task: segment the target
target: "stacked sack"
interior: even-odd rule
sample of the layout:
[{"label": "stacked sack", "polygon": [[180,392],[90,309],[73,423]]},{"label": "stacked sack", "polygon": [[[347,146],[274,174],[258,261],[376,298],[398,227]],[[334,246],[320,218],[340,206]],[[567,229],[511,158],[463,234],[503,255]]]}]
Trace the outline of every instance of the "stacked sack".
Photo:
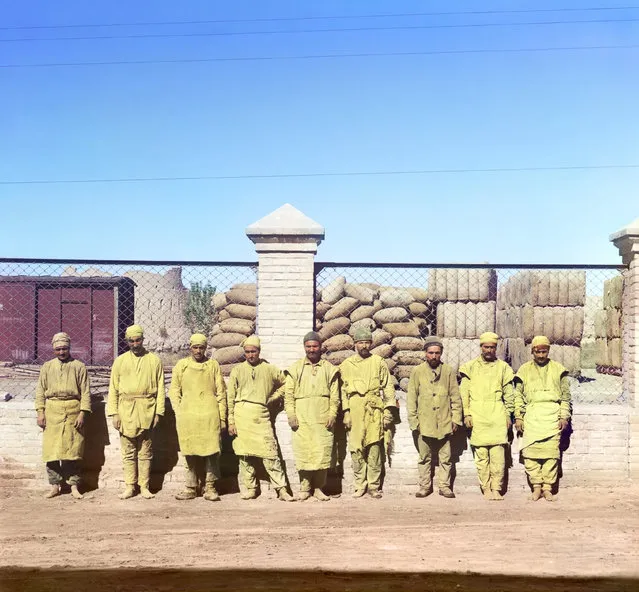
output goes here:
[{"label": "stacked sack", "polygon": [[623,277],[620,275],[604,282],[603,309],[598,310],[595,315],[596,359],[597,372],[610,374],[621,375],[622,359],[622,311]]},{"label": "stacked sack", "polygon": [[497,277],[495,270],[489,269],[436,268],[429,271],[429,295],[436,308],[435,330],[438,336],[442,338],[444,349],[442,360],[457,370],[463,364],[479,355],[479,336],[486,331],[494,332],[496,320],[496,300]]},{"label": "stacked sack", "polygon": [[318,292],[316,307],[316,327],[322,339],[323,356],[336,366],[355,353],[353,335],[360,328],[370,329],[373,337],[372,352],[384,358],[397,384],[405,390],[412,368],[426,360],[423,350],[423,338],[435,333],[435,311],[426,289],[415,287],[400,288],[383,286],[372,283],[347,283],[342,275]]},{"label": "stacked sack", "polygon": [[499,290],[497,298],[496,333],[505,338],[500,347],[500,354],[509,361],[515,371],[531,357],[529,345],[535,335],[546,335],[552,344],[550,355],[574,374],[581,370],[580,345],[584,329],[584,312],[586,279],[584,271],[522,271],[510,278]]},{"label": "stacked sack", "polygon": [[216,293],[212,299],[212,306],[215,313],[215,322],[209,337],[209,346],[212,352],[212,357],[220,363],[223,374],[227,377],[234,365],[244,360],[244,353],[241,343],[246,337],[255,333],[257,312],[257,287],[255,283],[234,284],[227,292]]}]

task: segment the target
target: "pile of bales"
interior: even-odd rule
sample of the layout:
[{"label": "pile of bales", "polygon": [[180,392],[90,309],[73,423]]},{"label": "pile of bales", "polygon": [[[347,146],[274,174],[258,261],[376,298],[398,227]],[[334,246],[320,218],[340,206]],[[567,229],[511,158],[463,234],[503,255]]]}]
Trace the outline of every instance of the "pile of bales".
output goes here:
[{"label": "pile of bales", "polygon": [[212,298],[212,308],[214,312],[214,322],[209,337],[209,346],[211,350],[212,357],[220,363],[224,375],[228,375],[234,365],[244,360],[244,353],[241,343],[246,337],[255,333],[257,312],[257,287],[255,283],[242,283],[233,285],[228,291],[216,293]]},{"label": "pile of bales", "polygon": [[496,332],[505,338],[500,345],[500,356],[509,361],[515,371],[525,362],[530,359],[530,343],[535,335],[546,335],[552,343],[551,357],[561,363],[574,375],[581,370],[581,356],[580,345],[584,330],[584,310],[586,287],[585,271],[523,271],[514,275],[499,289],[497,299]]},{"label": "pile of bales", "polygon": [[623,277],[620,275],[604,282],[603,309],[598,310],[595,315],[596,359],[597,372],[617,375],[621,375],[622,359],[622,311]]}]

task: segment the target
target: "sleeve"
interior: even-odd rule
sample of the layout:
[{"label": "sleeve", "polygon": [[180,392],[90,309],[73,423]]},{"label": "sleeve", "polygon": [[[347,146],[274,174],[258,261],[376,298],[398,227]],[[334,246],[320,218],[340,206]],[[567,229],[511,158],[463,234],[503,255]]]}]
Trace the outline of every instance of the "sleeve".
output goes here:
[{"label": "sleeve", "polygon": [[340,405],[340,395],[339,374],[337,369],[331,365],[328,370],[329,370],[328,376],[329,382],[329,413],[331,419],[336,419]]},{"label": "sleeve", "polygon": [[384,406],[386,409],[391,408],[395,408],[397,405],[395,390],[388,367],[385,361],[381,358],[380,363],[380,368],[379,372],[380,386],[383,392]]},{"label": "sleeve", "polygon": [[502,379],[502,389],[504,401],[507,413],[511,416],[514,412],[515,408],[514,401],[514,390],[513,386],[514,372],[507,364]]},{"label": "sleeve", "polygon": [[345,412],[350,412],[347,381],[344,378],[345,374],[344,369],[344,362],[339,367],[339,372],[340,378],[339,382],[340,386],[340,397],[342,410]]},{"label": "sleeve", "polygon": [[526,412],[527,401],[526,399],[524,383],[519,375],[515,375],[514,382],[514,415],[515,419],[523,420]]},{"label": "sleeve", "polygon": [[455,373],[451,370],[449,374],[449,386],[448,384],[450,399],[452,419],[453,423],[461,426],[463,422],[462,401],[460,393],[460,390]]},{"label": "sleeve", "polygon": [[418,371],[415,368],[410,375],[407,391],[407,396],[406,403],[409,429],[412,431],[419,429],[419,420],[417,412],[418,391],[419,387]]},{"label": "sleeve", "polygon": [[561,378],[560,383],[561,398],[560,399],[560,419],[570,420],[572,415],[572,406],[569,379],[567,373],[564,373]]},{"label": "sleeve", "polygon": [[118,414],[119,396],[119,383],[120,361],[118,357],[113,364],[111,371],[109,389],[108,393],[106,410],[107,416],[113,416]]},{"label": "sleeve", "polygon": [[175,411],[179,409],[182,397],[182,377],[184,370],[184,362],[180,359],[174,367],[172,373],[171,382],[168,395]]},{"label": "sleeve", "polygon": [[80,397],[81,411],[90,413],[92,410],[91,405],[90,384],[86,366],[83,364],[78,368],[77,378],[78,386],[80,393]]},{"label": "sleeve", "polygon": [[40,370],[38,381],[36,388],[35,401],[35,409],[39,412],[44,411],[45,407],[45,394],[47,386],[46,372],[46,368],[44,365]]},{"label": "sleeve", "polygon": [[157,358],[156,375],[157,384],[156,407],[155,414],[159,416],[164,416],[165,412],[165,390],[164,372],[162,364],[159,358]]},{"label": "sleeve", "polygon": [[470,403],[471,386],[471,382],[469,376],[469,370],[467,366],[464,366],[459,369],[461,379],[460,386],[460,394],[462,403],[462,407],[463,415],[469,417],[470,415],[469,407]]},{"label": "sleeve", "polygon": [[280,370],[274,367],[273,368],[274,372],[273,381],[273,392],[268,396],[267,400],[267,404],[270,405],[276,402],[283,401],[284,397],[284,387],[286,380],[285,374]]},{"label": "sleeve", "polygon": [[227,424],[227,399],[226,386],[219,363],[216,360],[213,364],[215,376],[215,394],[218,404],[219,415],[222,428],[225,429]]},{"label": "sleeve", "polygon": [[286,414],[290,421],[295,415],[295,383],[296,381],[293,375],[295,371],[293,366],[285,374],[284,399],[284,406]]},{"label": "sleeve", "polygon": [[234,417],[234,407],[236,395],[238,387],[236,366],[231,372],[229,379],[227,393],[227,402],[228,424],[230,426],[235,424]]}]

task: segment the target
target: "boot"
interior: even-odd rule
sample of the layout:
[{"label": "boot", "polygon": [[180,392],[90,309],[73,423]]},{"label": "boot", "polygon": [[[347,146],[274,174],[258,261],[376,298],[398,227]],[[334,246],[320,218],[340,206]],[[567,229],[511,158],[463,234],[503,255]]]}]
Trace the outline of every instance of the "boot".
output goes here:
[{"label": "boot", "polygon": [[303,501],[308,500],[311,496],[311,495],[310,491],[300,491],[298,496],[298,500]]},{"label": "boot", "polygon": [[136,486],[127,484],[125,487],[125,489],[122,493],[118,495],[119,499],[125,500],[126,499],[132,498],[135,494],[135,487]]},{"label": "boot", "polygon": [[453,499],[456,497],[454,493],[450,487],[441,487],[439,490],[439,495],[449,499]]},{"label": "boot", "polygon": [[552,502],[554,501],[554,497],[550,489],[543,489],[542,492],[543,498],[547,501]]},{"label": "boot", "polygon": [[197,495],[196,489],[192,487],[186,487],[183,491],[179,493],[175,496],[175,499],[180,500],[187,500],[196,499]]},{"label": "boot", "polygon": [[541,498],[542,494],[542,489],[540,485],[533,485],[533,489],[531,499],[533,501],[537,501]]},{"label": "boot", "polygon": [[252,500],[257,498],[257,490],[255,489],[248,489],[248,490],[242,493],[241,495],[241,499],[244,500]]},{"label": "boot", "polygon": [[139,476],[138,483],[140,487],[140,496],[146,499],[151,499],[156,496],[149,490],[149,486],[151,467],[151,460],[138,460],[138,472]]},{"label": "boot", "polygon": [[51,487],[50,491],[45,494],[45,499],[50,499],[59,496],[61,493],[61,486],[58,484],[53,484]]},{"label": "boot", "polygon": [[320,488],[315,488],[313,496],[320,501],[330,501],[331,498],[325,494],[324,493]]},{"label": "boot", "polygon": [[415,497],[420,498],[425,498],[432,494],[433,493],[433,489],[432,487],[428,488],[420,486],[419,490],[415,493]]},{"label": "boot", "polygon": [[79,491],[78,487],[76,484],[72,484],[71,487],[71,494],[74,499],[82,499],[84,498],[83,494]]},{"label": "boot", "polygon": [[296,501],[294,497],[289,494],[284,487],[281,487],[277,492],[277,496],[280,501],[291,502],[292,502]]},{"label": "boot", "polygon": [[352,495],[353,498],[361,498],[366,493],[366,489],[364,488],[360,489],[355,489]]},{"label": "boot", "polygon": [[382,492],[379,490],[369,490],[369,494],[371,498],[376,499],[381,499],[383,496]]},{"label": "boot", "polygon": [[210,501],[220,501],[219,495],[213,483],[207,483],[205,487],[205,491],[203,496],[205,500]]},{"label": "boot", "polygon": [[503,497],[501,493],[497,490],[492,490],[490,499],[494,501],[503,501]]}]

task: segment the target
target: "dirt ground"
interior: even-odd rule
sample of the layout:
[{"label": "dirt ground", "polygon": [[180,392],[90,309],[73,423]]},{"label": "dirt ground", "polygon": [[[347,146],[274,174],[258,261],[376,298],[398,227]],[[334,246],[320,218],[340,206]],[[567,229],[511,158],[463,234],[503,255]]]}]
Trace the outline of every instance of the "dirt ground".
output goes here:
[{"label": "dirt ground", "polygon": [[[96,590],[273,590],[285,587],[301,590],[492,590],[639,590],[639,487],[610,489],[564,488],[555,503],[528,501],[523,494],[512,492],[501,502],[485,502],[476,491],[462,491],[454,501],[435,495],[423,500],[404,493],[387,493],[383,500],[341,498],[322,503],[312,499],[304,502],[285,503],[275,500],[268,490],[256,501],[242,501],[236,493],[214,503],[201,499],[178,502],[170,491],[161,491],[154,500],[117,500],[115,490],[94,491],[85,500],[75,501],[68,494],[52,500],[43,500],[40,491],[0,498],[0,590],[52,590],[67,587]],[[607,578],[594,581],[556,580],[557,576],[580,578]],[[68,570],[106,570],[86,572]]]}]

